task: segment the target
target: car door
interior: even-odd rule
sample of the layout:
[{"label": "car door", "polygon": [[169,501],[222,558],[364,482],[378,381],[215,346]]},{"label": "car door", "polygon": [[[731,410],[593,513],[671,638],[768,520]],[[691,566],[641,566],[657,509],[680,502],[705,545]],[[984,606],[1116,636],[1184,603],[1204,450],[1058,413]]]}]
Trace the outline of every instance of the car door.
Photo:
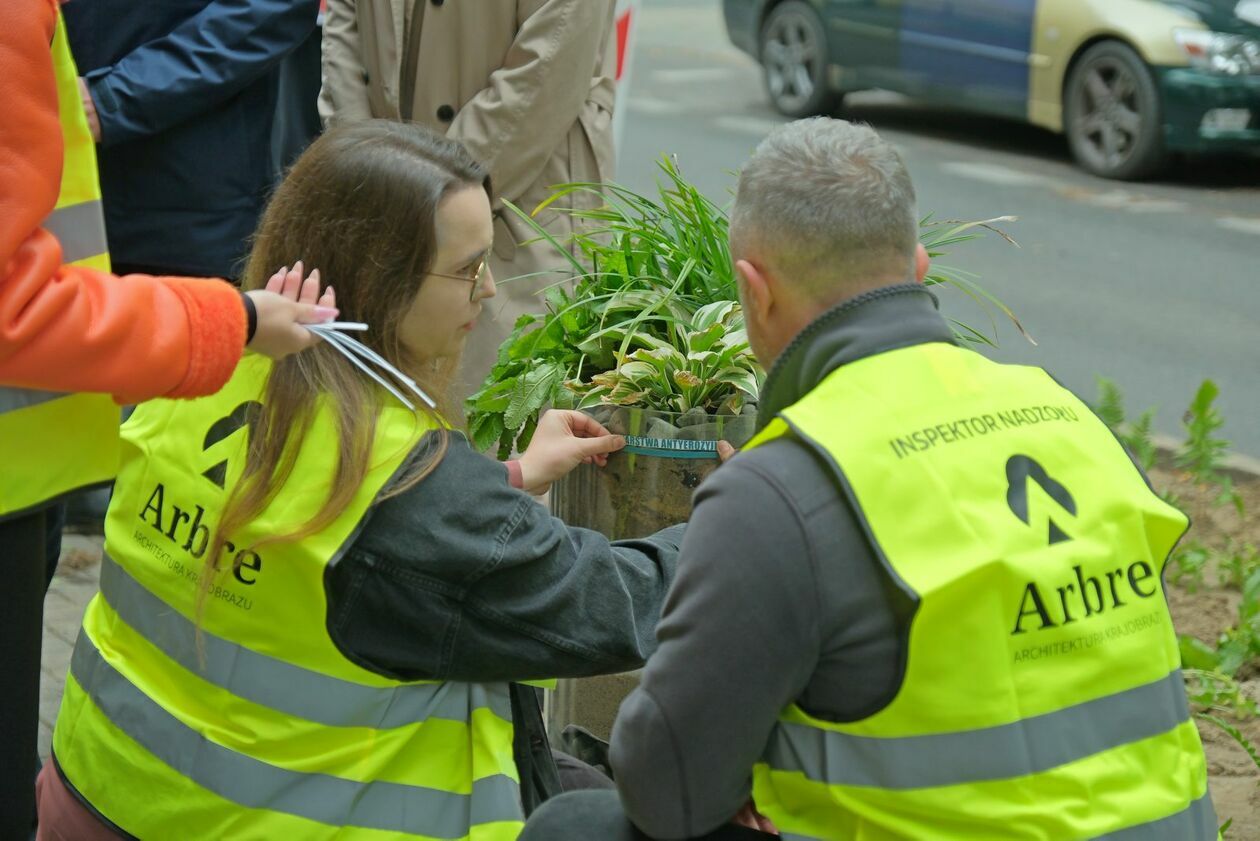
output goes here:
[{"label": "car door", "polygon": [[841,68],[840,87],[851,90],[868,87],[899,88],[900,42],[899,29],[903,0],[824,0],[824,19],[832,52],[832,62]]},{"label": "car door", "polygon": [[956,104],[1026,118],[1034,19],[1037,3],[1054,0],[903,0],[900,24],[900,67],[914,94],[950,104]]}]

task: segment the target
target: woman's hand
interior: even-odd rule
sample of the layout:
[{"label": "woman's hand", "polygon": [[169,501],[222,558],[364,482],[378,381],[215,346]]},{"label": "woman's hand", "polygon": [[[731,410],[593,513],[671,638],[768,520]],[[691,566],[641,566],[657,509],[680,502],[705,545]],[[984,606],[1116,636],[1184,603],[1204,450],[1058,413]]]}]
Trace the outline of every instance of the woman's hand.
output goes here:
[{"label": "woman's hand", "polygon": [[303,280],[303,264],[299,261],[291,270],[286,267],[281,269],[268,280],[265,291],[256,290],[246,293],[253,302],[257,316],[255,332],[248,345],[249,349],[276,359],[304,350],[319,341],[318,336],[300,325],[325,322],[336,318],[335,293],[330,285],[321,297],[319,270],[315,269]]},{"label": "woman's hand", "polygon": [[529,446],[519,460],[523,489],[534,495],[545,493],[552,483],[566,475],[581,463],[595,463],[602,467],[606,465],[608,454],[625,447],[625,437],[614,435],[592,418],[578,411],[552,410],[543,414]]}]

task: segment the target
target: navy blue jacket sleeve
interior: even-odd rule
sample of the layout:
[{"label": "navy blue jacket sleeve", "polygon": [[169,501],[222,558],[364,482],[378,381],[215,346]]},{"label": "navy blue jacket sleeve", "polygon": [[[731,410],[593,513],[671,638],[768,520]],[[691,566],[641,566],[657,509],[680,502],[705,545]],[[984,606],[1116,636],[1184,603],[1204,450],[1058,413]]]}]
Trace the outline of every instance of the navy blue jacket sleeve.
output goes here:
[{"label": "navy blue jacket sleeve", "polygon": [[160,132],[231,98],[269,70],[305,39],[315,26],[320,0],[215,0],[163,37],[145,43],[113,64],[86,74],[100,121],[103,146]]}]

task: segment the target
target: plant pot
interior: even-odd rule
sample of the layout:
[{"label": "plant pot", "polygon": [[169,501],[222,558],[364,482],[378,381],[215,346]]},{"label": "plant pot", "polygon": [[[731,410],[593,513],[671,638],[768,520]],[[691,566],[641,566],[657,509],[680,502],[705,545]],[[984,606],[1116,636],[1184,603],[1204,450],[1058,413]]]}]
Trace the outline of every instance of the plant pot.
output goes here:
[{"label": "plant pot", "polygon": [[744,416],[681,414],[634,408],[599,407],[588,412],[614,433],[627,436],[628,448],[610,456],[606,468],[584,464],[553,486],[551,500],[553,513],[569,524],[596,530],[614,540],[643,537],[690,518],[692,493],[719,464],[715,443],[723,439],[738,448],[751,439],[755,425],[754,406]]},{"label": "plant pot", "polygon": [[[584,464],[551,488],[551,511],[568,524],[597,530],[612,539],[639,538],[690,519],[692,493],[719,464],[715,442],[725,440],[738,448],[751,439],[755,425],[754,409],[741,416],[687,416],[650,410],[601,407],[588,412],[614,433],[628,436],[628,448],[611,456],[605,468]],[[555,737],[570,723],[579,725],[606,740],[621,702],[638,683],[638,672],[574,680],[560,680],[557,690],[548,697],[548,730]]]}]

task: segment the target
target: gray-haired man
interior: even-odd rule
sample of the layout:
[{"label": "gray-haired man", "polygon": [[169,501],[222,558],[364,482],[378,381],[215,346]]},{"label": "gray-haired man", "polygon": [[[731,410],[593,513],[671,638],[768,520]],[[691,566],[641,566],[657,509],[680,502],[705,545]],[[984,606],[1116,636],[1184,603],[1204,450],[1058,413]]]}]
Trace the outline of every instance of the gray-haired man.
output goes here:
[{"label": "gray-haired man", "polygon": [[795,839],[1053,839],[1112,837],[1204,841],[1217,837],[1201,745],[1188,714],[1176,642],[1157,573],[1186,525],[1184,516],[1158,499],[1110,432],[1083,404],[1039,369],[997,365],[958,345],[923,285],[928,259],[918,243],[914,191],[900,156],[868,128],[825,118],[782,126],[765,140],[741,173],[730,230],[752,347],[773,368],[762,394],[759,437],[701,488],[658,631],[659,647],[614,726],[611,757],[620,793],[565,795],[534,814],[521,840],[754,837],[761,830]]}]

